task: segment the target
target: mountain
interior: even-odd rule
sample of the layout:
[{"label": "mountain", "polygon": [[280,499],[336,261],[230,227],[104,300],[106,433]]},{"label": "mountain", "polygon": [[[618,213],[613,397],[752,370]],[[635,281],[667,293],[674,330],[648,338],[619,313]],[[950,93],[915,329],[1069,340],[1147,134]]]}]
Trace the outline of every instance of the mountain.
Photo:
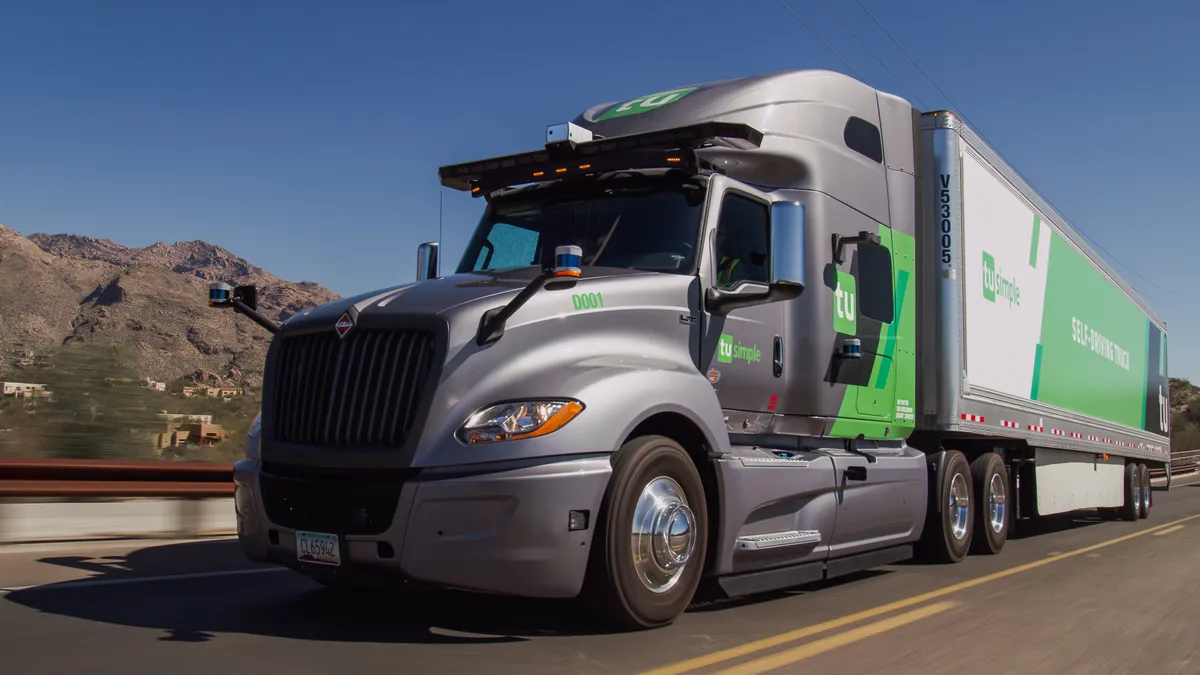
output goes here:
[{"label": "mountain", "polygon": [[1171,430],[1172,450],[1176,452],[1195,450],[1200,450],[1200,388],[1184,378],[1170,378],[1170,400],[1172,412]]},{"label": "mountain", "polygon": [[55,347],[72,342],[121,345],[135,349],[138,375],[165,382],[188,376],[198,381],[259,386],[270,335],[244,316],[207,307],[207,286],[213,280],[257,285],[259,310],[280,321],[302,310],[337,299],[337,294],[313,282],[287,282],[215,245],[200,241],[157,243],[144,248],[129,248],[108,240],[68,234],[34,234],[27,237],[0,224],[0,378],[37,380],[36,370]]}]

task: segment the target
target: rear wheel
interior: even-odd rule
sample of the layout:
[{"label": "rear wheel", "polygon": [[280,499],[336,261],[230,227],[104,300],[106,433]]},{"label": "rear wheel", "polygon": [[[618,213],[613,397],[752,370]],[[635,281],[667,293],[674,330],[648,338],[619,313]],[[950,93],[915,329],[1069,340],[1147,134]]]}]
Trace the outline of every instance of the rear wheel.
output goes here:
[{"label": "rear wheel", "polygon": [[1141,479],[1142,493],[1139,505],[1139,517],[1143,519],[1148,518],[1152,504],[1152,492],[1149,471],[1147,464],[1142,463],[1138,465]]},{"label": "rear wheel", "polygon": [[1124,477],[1124,503],[1120,510],[1120,517],[1127,521],[1136,521],[1139,517],[1141,494],[1141,473],[1136,463],[1129,462],[1125,464]]},{"label": "rear wheel", "polygon": [[1003,549],[1009,532],[1008,479],[1007,471],[1002,459],[997,453],[987,452],[970,464],[975,493],[978,497],[978,507],[976,511],[975,530],[970,551],[977,554],[997,554]]},{"label": "rear wheel", "polygon": [[621,628],[638,630],[671,624],[689,606],[699,584],[707,546],[707,510],[701,478],[685,450],[673,440],[660,436],[646,436],[629,441],[619,450],[593,545],[592,564],[588,577],[588,596]]},{"label": "rear wheel", "polygon": [[931,561],[957,563],[967,555],[971,544],[975,514],[971,468],[962,452],[950,449],[944,455],[944,468],[940,481],[932,487],[933,496],[920,544],[921,557]]}]

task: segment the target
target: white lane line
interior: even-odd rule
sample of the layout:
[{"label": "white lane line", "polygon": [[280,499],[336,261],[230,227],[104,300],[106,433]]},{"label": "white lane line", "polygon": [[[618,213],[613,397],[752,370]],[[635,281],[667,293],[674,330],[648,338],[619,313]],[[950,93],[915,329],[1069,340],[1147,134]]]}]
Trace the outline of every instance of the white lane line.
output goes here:
[{"label": "white lane line", "polygon": [[227,535],[210,536],[181,539],[160,539],[152,538],[140,539],[122,538],[75,541],[0,543],[0,556],[19,554],[31,554],[66,551],[84,553],[103,550],[115,550],[124,549],[134,551],[169,545],[223,542],[237,542],[236,537]]},{"label": "white lane line", "polygon": [[290,571],[287,567],[254,568],[253,569],[166,575],[139,577],[130,577],[111,579],[89,579],[29,586],[0,588],[0,595],[33,590],[42,591],[67,590],[155,582],[175,581],[227,577]]}]

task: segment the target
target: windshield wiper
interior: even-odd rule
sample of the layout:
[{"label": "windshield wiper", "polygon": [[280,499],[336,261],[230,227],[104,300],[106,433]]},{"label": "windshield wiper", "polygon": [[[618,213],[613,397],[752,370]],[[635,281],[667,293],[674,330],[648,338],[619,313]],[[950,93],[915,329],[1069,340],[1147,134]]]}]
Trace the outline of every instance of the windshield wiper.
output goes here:
[{"label": "windshield wiper", "polygon": [[533,279],[512,301],[505,306],[489,310],[482,315],[477,336],[477,344],[483,346],[497,341],[503,334],[506,321],[555,275],[552,271],[543,270],[541,274]]}]

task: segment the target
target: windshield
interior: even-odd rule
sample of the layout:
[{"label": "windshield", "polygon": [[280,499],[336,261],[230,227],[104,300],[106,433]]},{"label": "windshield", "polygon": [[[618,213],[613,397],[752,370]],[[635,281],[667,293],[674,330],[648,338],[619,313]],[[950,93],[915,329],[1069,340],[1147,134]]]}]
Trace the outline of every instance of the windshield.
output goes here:
[{"label": "windshield", "polygon": [[571,188],[551,187],[498,200],[485,212],[459,265],[458,272],[493,271],[532,266],[552,267],[555,247],[572,244],[581,246],[584,266],[602,266],[680,274],[693,274],[705,189],[700,183],[690,181],[636,178],[620,179]]}]

